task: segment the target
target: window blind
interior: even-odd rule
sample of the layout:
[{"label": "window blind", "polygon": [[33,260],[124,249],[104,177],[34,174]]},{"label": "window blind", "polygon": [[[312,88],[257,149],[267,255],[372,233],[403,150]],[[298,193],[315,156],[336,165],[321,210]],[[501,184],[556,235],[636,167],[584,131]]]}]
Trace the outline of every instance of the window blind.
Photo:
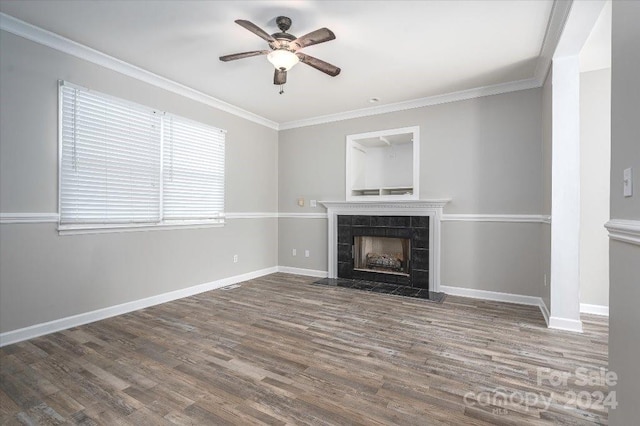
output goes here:
[{"label": "window blind", "polygon": [[163,216],[165,220],[215,219],[223,216],[224,208],[224,181],[225,131],[172,115],[166,115],[164,119],[164,127]]},{"label": "window blind", "polygon": [[61,81],[60,90],[60,225],[67,225],[136,224],[163,225],[166,221],[171,223],[218,220],[224,217],[224,167],[225,131],[180,117],[69,84]]},{"label": "window blind", "polygon": [[160,218],[160,189],[161,117],[156,111],[131,103],[67,85],[61,85],[61,142],[60,223],[112,223],[157,222]]}]

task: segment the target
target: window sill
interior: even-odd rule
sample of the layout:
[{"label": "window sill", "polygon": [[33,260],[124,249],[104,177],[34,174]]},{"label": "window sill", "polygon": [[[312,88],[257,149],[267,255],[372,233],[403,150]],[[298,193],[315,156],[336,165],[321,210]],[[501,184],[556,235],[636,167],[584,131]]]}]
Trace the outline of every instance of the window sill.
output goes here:
[{"label": "window sill", "polygon": [[223,227],[225,223],[224,219],[216,219],[218,220],[200,221],[180,221],[158,224],[150,224],[146,223],[142,224],[72,224],[58,225],[58,235],[64,235],[98,234],[105,233],[113,233],[160,230],[194,229],[218,227]]}]

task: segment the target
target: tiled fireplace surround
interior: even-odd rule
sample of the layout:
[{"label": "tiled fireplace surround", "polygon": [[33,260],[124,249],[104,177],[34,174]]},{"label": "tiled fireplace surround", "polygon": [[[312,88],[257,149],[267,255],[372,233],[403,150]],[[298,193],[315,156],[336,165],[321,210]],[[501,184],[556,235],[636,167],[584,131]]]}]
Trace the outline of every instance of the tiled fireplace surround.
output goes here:
[{"label": "tiled fireplace surround", "polygon": [[426,288],[433,292],[440,292],[440,224],[443,207],[449,200],[347,202],[321,202],[327,207],[328,219],[328,254],[329,278],[348,277],[345,273],[346,268],[352,266],[351,255],[353,236],[366,235],[388,237],[411,238],[411,260],[412,268],[410,277],[378,275],[374,280],[370,272],[357,271],[350,278],[391,282],[398,284]]},{"label": "tiled fireplace surround", "polygon": [[[389,283],[427,289],[429,288],[429,216],[382,216],[360,215],[338,215],[337,247],[338,277]],[[409,276],[361,270],[354,270],[353,253],[354,237],[365,236],[408,239],[410,241],[409,266]]]}]

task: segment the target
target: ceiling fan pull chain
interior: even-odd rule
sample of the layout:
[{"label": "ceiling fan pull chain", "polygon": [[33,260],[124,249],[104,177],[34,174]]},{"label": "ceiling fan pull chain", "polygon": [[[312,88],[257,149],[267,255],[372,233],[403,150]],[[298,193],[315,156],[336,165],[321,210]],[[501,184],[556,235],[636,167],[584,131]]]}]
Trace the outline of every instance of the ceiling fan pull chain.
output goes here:
[{"label": "ceiling fan pull chain", "polygon": [[280,85],[280,89],[279,93],[280,95],[284,94],[283,85]]}]

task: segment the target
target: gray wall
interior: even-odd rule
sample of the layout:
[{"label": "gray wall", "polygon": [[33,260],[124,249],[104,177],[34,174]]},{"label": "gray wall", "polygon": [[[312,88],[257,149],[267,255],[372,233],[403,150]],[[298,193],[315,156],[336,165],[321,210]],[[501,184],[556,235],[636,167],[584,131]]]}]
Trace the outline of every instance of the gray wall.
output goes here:
[{"label": "gray wall", "polygon": [[[277,219],[230,220],[221,228],[113,233],[93,235],[58,236],[55,224],[0,224],[0,333],[24,327],[277,265]],[[112,71],[2,31],[0,38],[0,209],[1,213],[53,213],[57,211],[57,80],[62,79],[106,93],[216,126],[227,130],[226,185],[226,211],[231,212],[277,212],[278,132]],[[233,254],[239,254],[239,263],[232,263]]]},{"label": "gray wall", "polygon": [[[444,213],[479,214],[546,214],[546,160],[542,133],[543,89],[534,89],[303,128],[278,132],[7,33],[2,33],[0,71],[1,114],[0,139],[0,212],[55,212],[57,207],[57,79],[61,79],[227,129],[227,212],[324,213],[324,207],[309,208],[309,200],[345,200],[345,135],[419,124],[421,131],[421,198],[453,198]],[[4,332],[280,264],[284,266],[327,271],[326,219],[281,218],[277,219],[230,219],[224,228],[58,236],[54,224],[4,224],[0,233],[0,331]],[[442,285],[538,296],[549,261],[541,252],[547,224],[463,222],[444,222],[443,227]],[[296,200],[305,197],[305,207],[297,207]],[[239,264],[232,263],[232,254],[239,254]]]},{"label": "gray wall", "polygon": [[580,74],[580,194],[581,201],[580,208],[580,303],[608,306],[609,286],[609,244],[607,232],[604,225],[609,219],[611,124],[611,69],[604,69]]},{"label": "gray wall", "polygon": [[[640,109],[640,81],[637,76],[640,65],[640,50],[638,46],[640,39],[640,1],[613,1],[612,27],[611,162],[611,219],[640,220],[640,121],[638,113]],[[609,368],[617,373],[619,378],[618,385],[614,387],[620,406],[615,410],[609,410],[610,425],[627,425],[636,424],[640,415],[638,400],[640,393],[640,368],[637,363],[640,358],[640,310],[637,305],[640,298],[640,246],[616,241],[610,241],[610,300]],[[622,195],[622,171],[629,166],[634,168],[634,196],[626,199]]]},{"label": "gray wall", "polygon": [[[445,207],[445,213],[478,214],[540,214],[542,209],[541,88],[499,95],[289,130],[281,131],[279,141],[279,211],[298,213],[324,212],[324,208],[297,207],[297,198],[338,201],[345,201],[345,135],[386,129],[419,125],[421,142],[420,198],[451,198],[452,202]],[[446,222],[443,226],[443,254],[442,285],[448,285],[539,296],[541,281],[539,239],[541,224],[483,223]],[[316,219],[280,219],[279,230],[280,250],[279,265],[327,271],[326,237],[320,240],[309,237],[326,233],[326,224]],[[504,268],[504,251],[518,255],[520,260],[514,268]],[[291,256],[291,248],[312,250],[310,259]],[[500,250],[485,250],[485,244],[502,243]],[[475,257],[459,256],[459,250],[472,252]],[[493,271],[483,277],[476,275],[477,270]]]},{"label": "gray wall", "polygon": [[[279,208],[281,212],[314,212],[312,208],[297,208],[296,203],[297,197],[322,200],[345,200],[345,135],[416,125],[420,126],[421,149],[420,198],[450,197],[453,201],[446,206],[446,213],[480,213],[525,214],[540,213],[542,200],[540,160],[541,120],[541,89],[522,91],[349,120],[281,131],[279,141]],[[320,212],[325,210],[320,207],[314,210]]]},{"label": "gray wall", "polygon": [[441,285],[540,297],[540,284],[543,280],[540,269],[540,252],[538,243],[543,225],[536,223],[510,223],[444,222],[442,228],[442,257],[441,264],[442,270]]},{"label": "gray wall", "polygon": [[[279,250],[278,261],[280,266],[286,266],[314,270],[327,271],[327,244],[328,240],[327,219],[320,219],[279,218],[279,229],[284,228],[286,232],[279,232]],[[308,248],[310,256],[307,259],[304,255],[304,250]],[[292,254],[292,249],[296,249],[297,253],[295,257]]]}]

